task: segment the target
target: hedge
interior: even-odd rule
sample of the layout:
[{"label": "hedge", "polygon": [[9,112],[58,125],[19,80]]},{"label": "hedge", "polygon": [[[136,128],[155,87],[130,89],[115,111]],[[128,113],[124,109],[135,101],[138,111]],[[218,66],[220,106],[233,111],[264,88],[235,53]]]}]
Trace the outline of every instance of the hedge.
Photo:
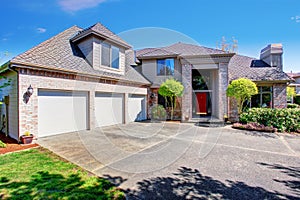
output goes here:
[{"label": "hedge", "polygon": [[300,108],[300,106],[297,104],[288,103],[287,106],[287,108]]},{"label": "hedge", "polygon": [[273,109],[267,108],[252,108],[245,112],[240,115],[240,121],[241,123],[245,123],[256,122],[265,126],[273,127],[278,129],[277,130],[280,132],[299,132],[300,130],[300,109],[298,108]]}]

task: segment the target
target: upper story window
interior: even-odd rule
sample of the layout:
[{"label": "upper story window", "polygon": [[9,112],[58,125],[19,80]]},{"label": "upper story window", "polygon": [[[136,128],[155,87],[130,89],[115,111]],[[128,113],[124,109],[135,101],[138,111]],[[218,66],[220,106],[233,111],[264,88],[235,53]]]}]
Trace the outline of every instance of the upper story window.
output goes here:
[{"label": "upper story window", "polygon": [[102,43],[101,48],[101,65],[117,69],[119,69],[119,52],[120,52],[119,48],[116,47],[105,43]]},{"label": "upper story window", "polygon": [[172,75],[170,76],[174,75],[174,59],[160,59],[158,60],[157,61],[157,75],[160,76],[165,76]]}]

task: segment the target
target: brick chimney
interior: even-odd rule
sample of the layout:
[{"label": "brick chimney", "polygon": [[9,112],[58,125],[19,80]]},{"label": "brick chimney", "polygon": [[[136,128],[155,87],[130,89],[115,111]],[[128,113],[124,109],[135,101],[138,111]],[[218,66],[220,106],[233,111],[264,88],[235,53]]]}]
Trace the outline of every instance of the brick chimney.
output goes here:
[{"label": "brick chimney", "polygon": [[261,50],[260,55],[260,59],[267,63],[268,64],[272,67],[276,67],[282,71],[283,69],[282,63],[282,59],[283,49],[282,44],[269,44],[268,46]]}]

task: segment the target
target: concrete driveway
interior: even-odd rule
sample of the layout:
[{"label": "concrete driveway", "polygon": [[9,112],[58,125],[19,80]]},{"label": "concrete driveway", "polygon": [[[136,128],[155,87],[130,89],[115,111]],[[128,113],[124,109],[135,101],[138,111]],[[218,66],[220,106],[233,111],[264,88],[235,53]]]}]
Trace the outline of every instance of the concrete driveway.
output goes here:
[{"label": "concrete driveway", "polygon": [[117,185],[127,191],[128,199],[256,199],[300,199],[300,136],[242,131],[232,129],[228,127],[216,128],[205,128],[196,126],[192,124],[168,123],[130,123],[132,124],[107,127],[91,131],[85,131],[60,135],[38,139],[38,143],[46,148],[89,171],[109,179]]}]

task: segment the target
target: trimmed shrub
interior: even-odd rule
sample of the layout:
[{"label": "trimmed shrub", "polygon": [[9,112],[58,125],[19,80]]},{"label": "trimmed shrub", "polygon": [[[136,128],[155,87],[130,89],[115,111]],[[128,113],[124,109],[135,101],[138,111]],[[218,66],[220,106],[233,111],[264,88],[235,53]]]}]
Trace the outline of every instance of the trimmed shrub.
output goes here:
[{"label": "trimmed shrub", "polygon": [[6,144],[0,140],[0,148],[5,148],[6,146]]},{"label": "trimmed shrub", "polygon": [[290,103],[288,105],[287,103],[287,108],[300,108],[300,106],[298,104],[294,104]]},{"label": "trimmed shrub", "polygon": [[162,105],[154,105],[151,110],[151,119],[154,120],[166,120],[167,116],[167,113],[165,109]]},{"label": "trimmed shrub", "polygon": [[294,109],[290,108],[280,109],[258,108],[254,108],[250,109],[246,112],[241,114],[240,117],[240,121],[241,123],[245,123],[256,122],[265,126],[277,128],[278,132],[300,132],[300,109]]}]

